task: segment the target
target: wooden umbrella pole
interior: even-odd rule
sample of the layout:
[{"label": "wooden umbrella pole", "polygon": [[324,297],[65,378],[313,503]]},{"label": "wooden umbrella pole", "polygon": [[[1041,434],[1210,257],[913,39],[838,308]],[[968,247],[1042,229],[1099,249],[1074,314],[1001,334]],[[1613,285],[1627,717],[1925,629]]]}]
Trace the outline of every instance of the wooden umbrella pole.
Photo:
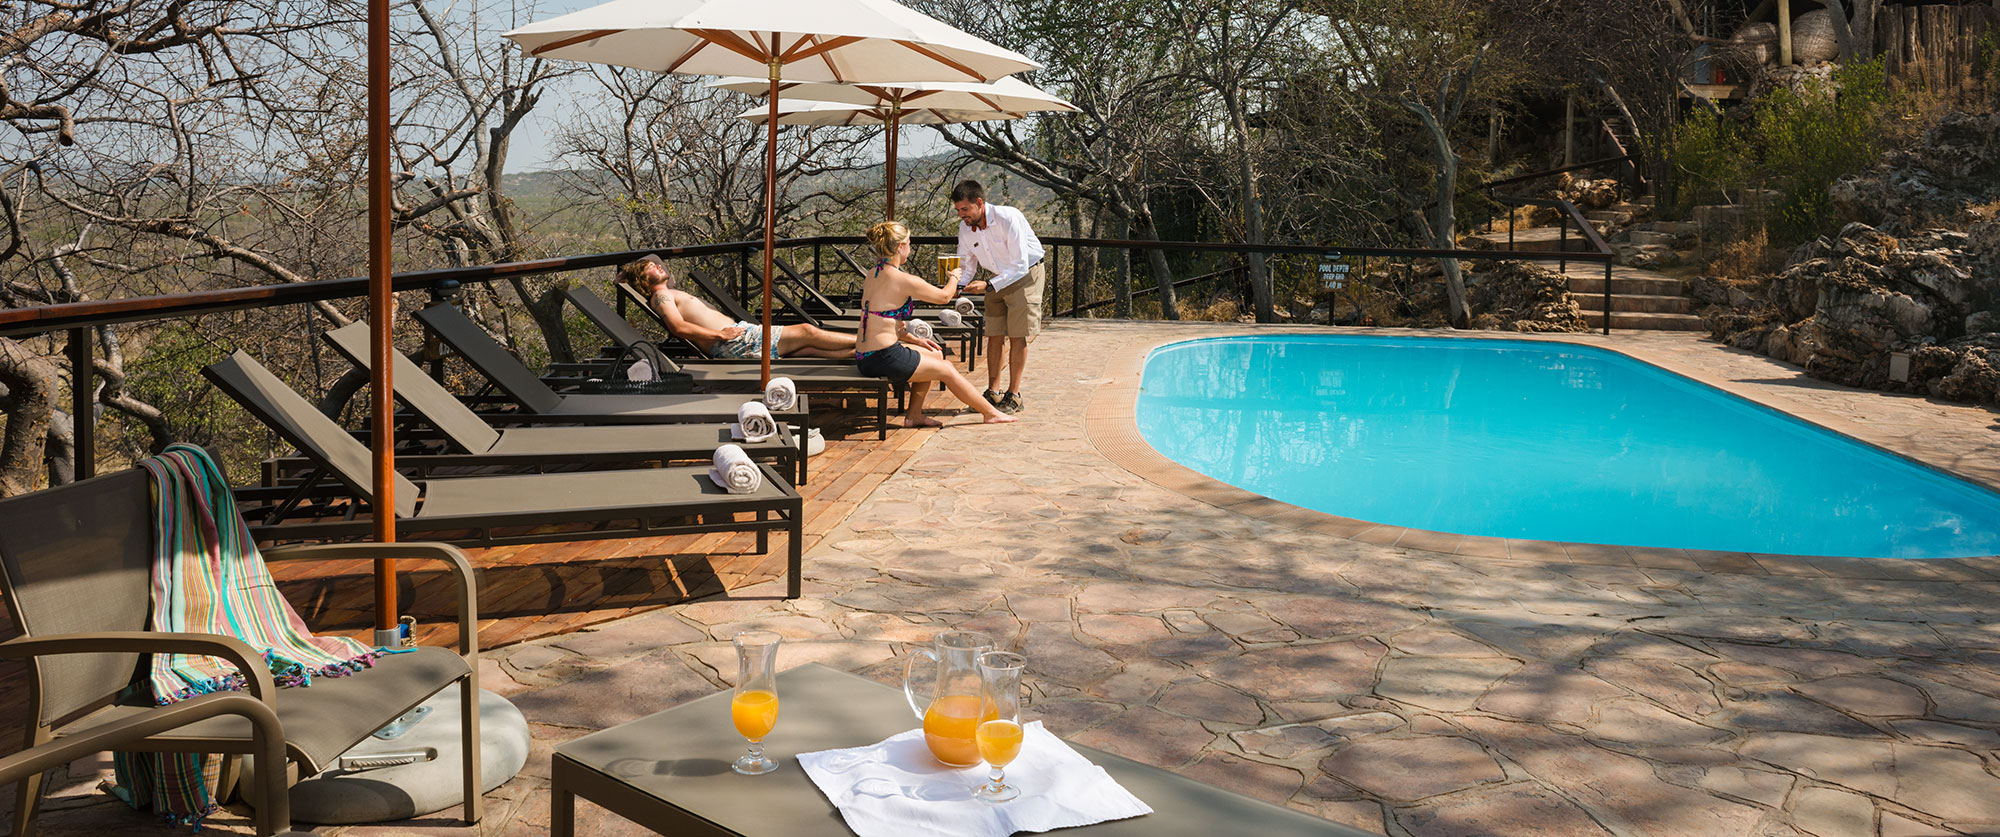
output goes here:
[{"label": "wooden umbrella pole", "polygon": [[897,161],[899,141],[899,123],[902,110],[900,94],[892,98],[892,104],[889,115],[887,141],[887,191],[885,220],[893,221],[896,217],[896,198],[898,189],[897,170]]},{"label": "wooden umbrella pole", "polygon": [[[391,325],[394,313],[391,286],[389,103],[390,71],[390,0],[370,0],[368,32],[369,242],[373,470],[374,539],[385,544],[396,541],[396,519]],[[376,560],[376,645],[397,644],[385,638],[399,626],[395,560]]]},{"label": "wooden umbrella pole", "polygon": [[775,176],[779,89],[782,70],[781,51],[778,47],[778,35],[774,32],[772,36],[772,56],[769,62],[770,82],[766,164],[765,171],[764,265],[762,291],[762,349],[760,353],[761,383],[768,388],[771,377],[771,323],[772,279],[774,267],[775,220]]}]

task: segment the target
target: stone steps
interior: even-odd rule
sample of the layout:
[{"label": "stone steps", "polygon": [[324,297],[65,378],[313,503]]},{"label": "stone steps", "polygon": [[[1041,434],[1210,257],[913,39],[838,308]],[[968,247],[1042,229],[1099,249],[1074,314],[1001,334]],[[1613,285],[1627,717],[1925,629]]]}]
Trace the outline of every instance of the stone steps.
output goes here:
[{"label": "stone steps", "polygon": [[[1631,269],[1615,269],[1613,276],[1611,290],[1614,295],[1678,295],[1683,293],[1683,284],[1680,280],[1668,278],[1643,278],[1619,275],[1620,272],[1631,274]],[[1579,271],[1596,269],[1595,265],[1581,267],[1572,265],[1568,281],[1570,293],[1578,295],[1601,295],[1605,289],[1602,275],[1579,275]]]},{"label": "stone steps", "polygon": [[[1621,294],[1614,293],[1610,298],[1611,308],[1614,313],[1656,313],[1689,314],[1693,313],[1694,301],[1684,296],[1677,295]],[[1571,294],[1585,312],[1602,311],[1606,298],[1600,294]]]},{"label": "stone steps", "polygon": [[[1708,330],[1705,322],[1698,316],[1689,314],[1627,312],[1613,311],[1610,327],[1616,330],[1641,330],[1699,332]],[[1583,320],[1593,329],[1603,328],[1603,312],[1586,310],[1582,312]]]}]

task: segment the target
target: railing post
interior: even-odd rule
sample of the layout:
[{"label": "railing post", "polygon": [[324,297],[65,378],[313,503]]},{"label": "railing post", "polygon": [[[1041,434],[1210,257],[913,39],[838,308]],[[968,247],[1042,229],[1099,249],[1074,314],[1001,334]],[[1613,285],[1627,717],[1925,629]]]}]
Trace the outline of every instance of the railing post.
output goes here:
[{"label": "railing post", "polygon": [[1559,249],[1559,269],[1566,277],[1567,265],[1567,226],[1569,218],[1565,217],[1561,224],[1559,238],[1560,238]]},{"label": "railing post", "polygon": [[84,327],[69,330],[69,351],[72,373],[73,479],[80,481],[94,476],[94,431],[95,421],[94,354],[90,341],[90,328]]},{"label": "railing post", "polygon": [[1515,242],[1515,217],[1514,208],[1510,203],[1509,207],[1508,218],[1509,224],[1508,249],[1510,252],[1515,251],[1516,247]]},{"label": "railing post", "polygon": [[1051,299],[1049,308],[1052,312],[1060,309],[1055,305],[1060,294],[1060,274],[1059,249],[1057,245],[1050,245],[1048,249],[1049,273],[1049,286]]},{"label": "railing post", "polygon": [[822,273],[822,266],[821,262],[822,248],[821,242],[816,239],[813,246],[813,286],[815,290],[820,290],[822,287],[821,277]]},{"label": "railing post", "polygon": [[1611,317],[1612,281],[1613,265],[1612,261],[1608,260],[1604,264],[1603,311],[1603,334],[1607,336],[1611,334]]}]

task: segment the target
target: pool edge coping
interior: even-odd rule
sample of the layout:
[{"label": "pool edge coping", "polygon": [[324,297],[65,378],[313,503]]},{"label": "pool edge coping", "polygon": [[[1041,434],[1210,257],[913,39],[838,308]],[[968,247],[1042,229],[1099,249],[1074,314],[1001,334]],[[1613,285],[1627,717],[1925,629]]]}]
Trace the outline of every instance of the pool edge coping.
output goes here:
[{"label": "pool edge coping", "polygon": [[[1481,559],[1753,575],[1938,582],[2000,582],[2000,556],[1940,559],[1915,559],[1780,555],[1760,553],[1620,546],[1474,536],[1392,526],[1334,515],[1276,500],[1208,477],[1164,456],[1142,438],[1136,422],[1136,403],[1145,359],[1160,347],[1216,335],[1180,335],[1149,342],[1109,360],[1103,374],[1108,380],[1093,391],[1085,410],[1085,435],[1100,455],[1153,485],[1226,510],[1280,526],[1375,545]],[[1470,333],[1413,329],[1345,328],[1341,334],[1548,342],[1605,350],[1682,377],[1833,434],[1998,492],[1994,482],[1851,433],[1759,397],[1756,392],[1642,352],[1569,334]],[[1325,335],[1324,329],[1236,324],[1213,324],[1240,334]]]}]

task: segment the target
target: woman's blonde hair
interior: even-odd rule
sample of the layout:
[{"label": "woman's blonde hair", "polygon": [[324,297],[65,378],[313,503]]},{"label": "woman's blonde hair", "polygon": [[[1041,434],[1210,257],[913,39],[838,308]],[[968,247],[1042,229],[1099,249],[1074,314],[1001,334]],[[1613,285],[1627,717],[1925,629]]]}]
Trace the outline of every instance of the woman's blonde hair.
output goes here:
[{"label": "woman's blonde hair", "polygon": [[891,258],[899,246],[910,239],[911,233],[907,227],[897,221],[884,221],[874,225],[867,231],[866,238],[877,256],[881,258]]}]

